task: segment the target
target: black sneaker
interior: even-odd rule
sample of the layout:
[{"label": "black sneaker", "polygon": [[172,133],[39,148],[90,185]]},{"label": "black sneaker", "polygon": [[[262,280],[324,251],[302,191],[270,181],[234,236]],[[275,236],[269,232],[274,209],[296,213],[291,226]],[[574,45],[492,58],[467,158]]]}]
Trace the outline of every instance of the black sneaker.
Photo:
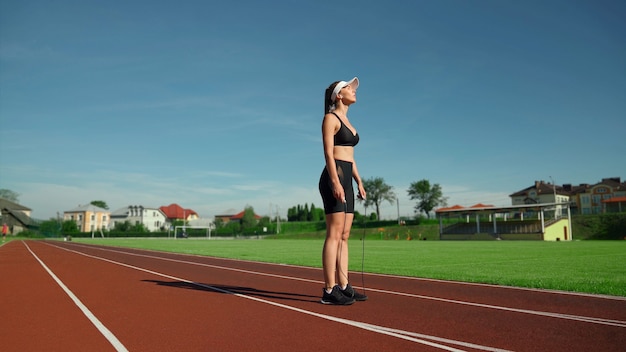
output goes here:
[{"label": "black sneaker", "polygon": [[338,305],[351,305],[356,301],[352,298],[348,297],[344,294],[342,292],[339,286],[335,285],[332,289],[331,293],[327,293],[325,289],[323,289],[323,296],[320,302],[323,304]]},{"label": "black sneaker", "polygon": [[352,286],[348,284],[345,290],[341,290],[342,293],[346,296],[355,300],[356,301],[366,301],[369,297],[364,294],[362,294],[354,290]]}]

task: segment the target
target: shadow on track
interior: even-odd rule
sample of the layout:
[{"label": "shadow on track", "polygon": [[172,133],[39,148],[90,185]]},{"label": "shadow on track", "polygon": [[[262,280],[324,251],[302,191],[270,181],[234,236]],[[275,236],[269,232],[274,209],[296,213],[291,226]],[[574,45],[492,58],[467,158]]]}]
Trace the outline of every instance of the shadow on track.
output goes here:
[{"label": "shadow on track", "polygon": [[149,280],[142,280],[142,281],[156,284],[162,286],[218,293],[227,294],[238,294],[270,299],[275,299],[306,302],[318,302],[320,297],[287,292],[278,292],[261,290],[249,287],[238,286],[218,285],[191,282],[173,281]]}]

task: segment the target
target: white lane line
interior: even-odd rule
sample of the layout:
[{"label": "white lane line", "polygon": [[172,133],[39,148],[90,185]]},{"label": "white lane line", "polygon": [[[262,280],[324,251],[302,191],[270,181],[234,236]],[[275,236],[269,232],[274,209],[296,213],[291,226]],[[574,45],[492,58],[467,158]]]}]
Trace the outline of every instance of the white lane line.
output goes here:
[{"label": "white lane line", "polygon": [[33,256],[72,300],[76,305],[98,330],[112,345],[118,352],[127,352],[127,349],[117,338],[79,299],[51,270],[31,249],[23,240],[22,242]]},{"label": "white lane line", "polygon": [[507,286],[492,284],[469,282],[453,281],[438,279],[415,277],[411,277],[388,274],[370,273],[365,273],[366,275],[373,276],[386,277],[407,280],[434,282],[438,282],[450,285],[475,286],[482,287],[487,287],[507,290],[520,291],[526,291],[547,294],[551,294],[563,296],[588,297],[588,298],[612,300],[622,301],[626,301],[626,297],[605,295],[601,294],[593,294],[589,293],[568,291],[549,289],[543,289],[523,287]]},{"label": "white lane line", "polygon": [[[367,291],[408,297],[442,302],[489,309],[499,310],[517,313],[542,316],[570,320],[597,324],[620,327],[626,328],[626,321],[614,320],[592,317],[581,316],[524,309],[515,308],[455,300],[429,296],[406,293],[372,288],[367,288]],[[165,258],[151,255],[127,252],[113,249],[76,244],[75,246],[129,255],[179,263],[213,268],[250,274],[304,282],[318,283],[322,283],[321,281],[280,275],[227,267],[169,258]],[[182,255],[180,254],[171,253],[175,255]],[[69,248],[65,250],[71,251]],[[63,247],[57,247],[64,249]]]},{"label": "white lane line", "polygon": [[581,316],[532,310],[521,309],[485,304],[434,297],[399,292],[374,289],[369,288],[368,291],[372,291],[409,297],[436,301],[455,304],[477,307],[482,308],[499,310],[512,312],[526,314],[550,317],[599,324],[626,328],[626,321],[614,320],[592,317]]},{"label": "white lane line", "polygon": [[[471,282],[454,281],[428,278],[403,276],[390,274],[386,274],[366,272],[365,275],[370,276],[386,277],[404,280],[416,281],[437,282],[449,285],[475,286],[517,291],[525,291],[563,296],[587,297],[589,298],[622,301],[626,301],[626,297],[578,292],[549,289],[530,288]],[[263,262],[248,260],[219,257],[214,257],[194,254],[170,252],[163,251],[132,248],[130,247],[126,249],[145,252],[183,256],[202,258],[217,259],[223,261],[254,263],[261,265],[274,266],[283,266],[313,270],[321,270],[319,268],[280,263]],[[119,251],[113,251],[111,246],[74,243],[72,244],[76,246],[106,251],[110,251],[127,254],[134,254],[129,252]],[[319,282],[317,281],[302,279],[301,281]],[[349,271],[355,274],[361,274],[361,272]]]},{"label": "white lane line", "polygon": [[466,352],[463,350],[433,342],[434,341],[476,349],[491,352],[511,352],[511,351],[459,341],[406,331],[350,320],[306,310],[272,301],[239,293],[177,277],[128,264],[84,253],[59,246],[53,245],[55,247],[70,252],[94,259],[125,267],[169,279],[194,285],[200,287],[246,299],[251,300],[324,319],[385,335],[433,347],[452,352]]}]

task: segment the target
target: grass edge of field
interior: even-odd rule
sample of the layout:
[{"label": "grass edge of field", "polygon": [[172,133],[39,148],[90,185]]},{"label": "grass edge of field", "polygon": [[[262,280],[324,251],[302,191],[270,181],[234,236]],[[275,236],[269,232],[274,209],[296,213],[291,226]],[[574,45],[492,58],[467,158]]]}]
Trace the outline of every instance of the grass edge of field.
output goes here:
[{"label": "grass edge of field", "polygon": [[[487,241],[436,242],[440,244],[403,241],[369,241],[366,245],[364,271],[370,273],[497,285],[515,287],[573,292],[612,296],[626,297],[626,271],[614,263],[624,262],[626,251],[618,249],[611,253],[605,253],[607,248],[623,248],[623,241],[580,241],[556,243],[528,241],[499,242]],[[317,268],[321,267],[320,257],[322,240],[219,240],[193,239],[189,240],[157,239],[75,239],[76,242],[206,256],[294,265]],[[350,272],[361,273],[361,251],[359,239],[351,239]],[[428,250],[417,254],[425,257],[422,262],[406,259],[406,252],[398,249],[419,248]],[[478,254],[482,259],[470,256],[465,258],[468,246],[475,250],[483,248]],[[426,253],[442,246],[455,249],[444,253]],[[377,248],[383,254],[377,255],[376,242],[385,245],[383,249]],[[545,258],[546,252],[550,254],[561,253],[556,258]],[[607,256],[619,256],[623,260],[608,260]],[[596,247],[588,252],[579,250],[582,247]],[[551,270],[549,266],[560,266],[562,270]],[[528,247],[541,249],[533,252]],[[452,269],[441,270],[442,265]],[[411,270],[411,266],[417,266],[418,270]],[[426,270],[430,266],[435,270]]]}]

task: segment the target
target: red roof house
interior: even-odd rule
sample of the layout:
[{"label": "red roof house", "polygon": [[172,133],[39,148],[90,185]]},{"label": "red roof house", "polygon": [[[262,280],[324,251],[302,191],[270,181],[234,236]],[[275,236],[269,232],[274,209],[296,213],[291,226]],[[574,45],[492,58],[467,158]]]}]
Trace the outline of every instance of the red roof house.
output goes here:
[{"label": "red roof house", "polygon": [[[235,210],[231,209],[227,211],[220,215],[216,215],[215,218],[217,220],[219,219],[225,224],[231,221],[240,221],[243,217],[245,210],[233,215],[233,214]],[[256,220],[263,218],[255,213],[254,216]]]},{"label": "red roof house", "polygon": [[491,208],[495,206],[491,205],[487,205],[482,203],[478,203],[470,207],[471,208],[475,209],[476,208]]},{"label": "red roof house", "polygon": [[181,207],[177,204],[173,203],[168,206],[161,206],[159,209],[165,214],[168,219],[173,220],[191,220],[199,218],[198,214],[192,209],[185,209]]},{"label": "red roof house", "polygon": [[453,210],[463,209],[466,208],[460,205],[455,205],[451,207],[445,207],[437,209],[436,208],[436,212],[448,211]]}]

